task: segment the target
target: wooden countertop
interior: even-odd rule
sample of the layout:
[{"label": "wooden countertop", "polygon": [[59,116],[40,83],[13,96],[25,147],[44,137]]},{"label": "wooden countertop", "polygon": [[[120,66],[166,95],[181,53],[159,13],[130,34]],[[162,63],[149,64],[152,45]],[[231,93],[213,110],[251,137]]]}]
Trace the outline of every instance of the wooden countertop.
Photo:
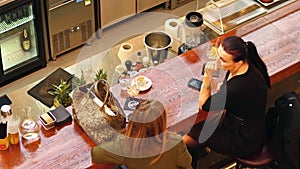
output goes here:
[{"label": "wooden countertop", "polygon": [[[271,77],[272,85],[299,71],[300,67],[300,42],[299,38],[300,0],[291,4],[265,16],[261,19],[258,19],[256,24],[263,22],[249,32],[252,22],[230,33],[241,36],[246,40],[251,40],[257,45],[259,52],[266,63]],[[58,127],[48,131],[41,129],[40,133],[41,139],[38,146],[26,147],[22,144],[14,145],[10,146],[8,150],[4,151],[0,151],[0,168],[86,168],[92,166],[90,154],[91,147],[95,146],[95,144],[74,121],[62,127]],[[197,117],[198,108],[197,104],[198,92],[187,87],[187,81],[192,77],[201,78],[200,71],[206,58],[201,57],[203,53],[199,47],[147,71],[147,76],[152,77],[153,85],[151,91],[147,92],[141,93],[141,97],[160,97],[166,104],[167,110],[176,113],[168,114],[169,118],[168,124],[172,130],[181,130],[195,122],[207,117],[203,114]],[[34,99],[27,95],[26,91],[30,88],[27,86],[13,93],[8,94],[10,98],[24,96],[24,103],[20,103],[20,107],[23,107],[30,102],[34,102]],[[125,96],[120,92],[119,86],[113,86],[112,90],[116,96],[120,98],[121,106],[123,104]],[[275,19],[276,13],[280,13],[279,18]],[[285,8],[288,12],[284,15]],[[267,22],[263,19],[269,19]]]}]

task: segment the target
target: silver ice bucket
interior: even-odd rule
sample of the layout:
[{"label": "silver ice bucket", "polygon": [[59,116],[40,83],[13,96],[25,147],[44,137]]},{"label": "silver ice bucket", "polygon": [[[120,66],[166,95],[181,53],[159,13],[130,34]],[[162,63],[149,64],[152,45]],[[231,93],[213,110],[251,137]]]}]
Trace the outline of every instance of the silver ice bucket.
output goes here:
[{"label": "silver ice bucket", "polygon": [[144,38],[144,44],[146,48],[147,55],[150,59],[154,65],[164,62],[168,55],[168,48],[172,46],[171,45],[173,41],[172,37],[167,33],[162,31],[155,31],[157,32],[152,32],[147,34]]}]

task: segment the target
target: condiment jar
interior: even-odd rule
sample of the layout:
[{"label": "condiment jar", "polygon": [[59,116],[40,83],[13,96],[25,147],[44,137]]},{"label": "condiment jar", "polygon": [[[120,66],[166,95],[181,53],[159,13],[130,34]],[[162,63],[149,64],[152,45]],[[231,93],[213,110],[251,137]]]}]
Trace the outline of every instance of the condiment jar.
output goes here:
[{"label": "condiment jar", "polygon": [[19,134],[20,120],[21,122],[20,117],[14,114],[12,114],[11,107],[8,105],[3,105],[1,108],[1,113],[4,118],[5,121],[7,121],[7,130],[9,142],[12,144],[18,144],[19,142]]},{"label": "condiment jar", "polygon": [[8,136],[10,144],[18,144],[19,142],[19,131],[21,119],[20,118],[18,115],[13,114],[7,117],[8,123]]},{"label": "condiment jar", "polygon": [[3,121],[5,120],[1,117],[0,118],[0,150],[7,150],[9,146],[9,142],[7,134],[7,121]]}]

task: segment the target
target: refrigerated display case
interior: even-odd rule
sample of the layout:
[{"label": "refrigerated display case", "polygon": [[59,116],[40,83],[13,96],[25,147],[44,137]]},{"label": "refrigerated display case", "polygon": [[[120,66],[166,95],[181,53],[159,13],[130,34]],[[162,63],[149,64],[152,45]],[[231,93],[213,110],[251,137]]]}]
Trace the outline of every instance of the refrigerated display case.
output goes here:
[{"label": "refrigerated display case", "polygon": [[39,69],[46,66],[45,44],[44,43],[42,18],[41,1],[39,0],[16,0],[12,1],[5,1],[8,3],[0,3],[0,59],[0,87],[14,80]]},{"label": "refrigerated display case", "polygon": [[[203,16],[204,20],[204,24],[206,25],[220,35],[224,34],[233,30],[245,23],[249,22],[259,16],[264,14],[268,11],[260,5],[254,1],[242,0],[210,0],[210,3],[207,3],[207,6],[199,10],[199,11]],[[199,4],[198,1],[197,4]]]}]

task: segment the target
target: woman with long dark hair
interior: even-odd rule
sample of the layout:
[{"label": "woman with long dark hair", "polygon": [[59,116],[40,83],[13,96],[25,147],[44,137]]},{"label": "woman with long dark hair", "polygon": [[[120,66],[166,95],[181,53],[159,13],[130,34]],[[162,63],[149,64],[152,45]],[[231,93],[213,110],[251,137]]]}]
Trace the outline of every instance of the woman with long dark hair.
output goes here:
[{"label": "woman with long dark hair", "polygon": [[[198,159],[199,152],[203,150],[204,147],[208,147],[214,151],[236,157],[244,157],[252,154],[258,151],[264,145],[265,131],[265,113],[268,87],[270,87],[270,81],[266,66],[258,54],[256,47],[251,41],[246,42],[238,36],[230,36],[223,40],[217,51],[219,66],[214,62],[209,62],[206,64],[203,82],[199,95],[199,109],[207,111],[217,111],[224,110],[226,113],[220,125],[214,130],[209,138],[203,142],[199,142],[199,137],[205,122],[198,123],[194,125],[188,134],[184,136],[184,141],[193,159],[193,167],[196,168],[196,163]],[[215,94],[211,95],[213,76],[218,67],[227,71],[224,81],[219,91]]]}]

